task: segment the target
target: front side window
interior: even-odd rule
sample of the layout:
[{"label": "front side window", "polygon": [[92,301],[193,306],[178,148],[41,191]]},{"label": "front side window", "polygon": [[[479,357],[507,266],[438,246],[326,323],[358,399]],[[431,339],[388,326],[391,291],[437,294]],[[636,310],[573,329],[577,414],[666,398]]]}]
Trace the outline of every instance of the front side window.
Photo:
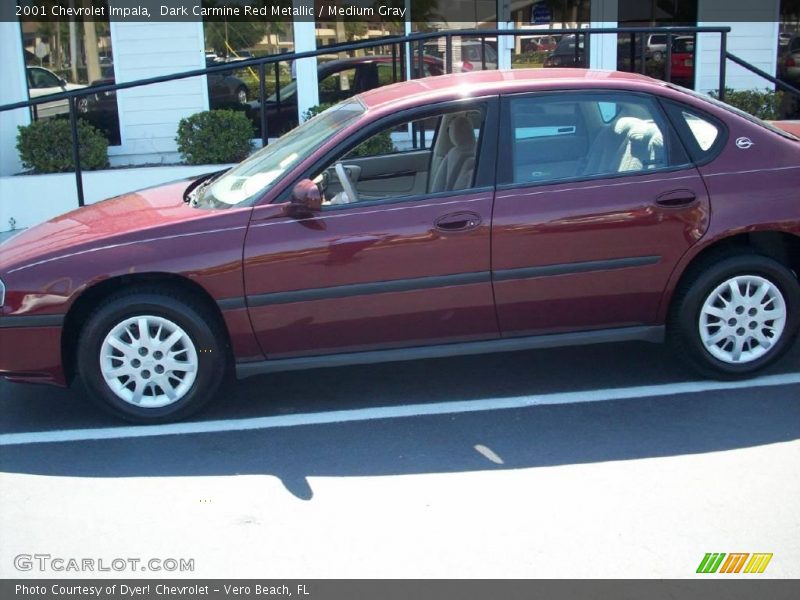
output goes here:
[{"label": "front side window", "polygon": [[415,197],[427,194],[462,191],[473,187],[477,168],[479,147],[484,121],[484,110],[476,109],[445,112],[396,123],[386,127],[335,158],[313,174],[312,178],[323,193],[323,206],[331,206]]},{"label": "front side window", "polygon": [[270,189],[291,169],[310,155],[364,113],[364,107],[360,102],[353,101],[333,106],[281,137],[274,143],[263,148],[198,192],[196,204],[199,206],[219,208],[238,205],[261,196]]},{"label": "front side window", "polygon": [[511,130],[511,173],[509,178],[511,183],[535,183],[569,179],[640,173],[684,164],[688,162],[680,146],[672,142],[671,132],[656,102],[644,96],[613,93],[589,94],[555,94],[510,98],[508,111]]}]

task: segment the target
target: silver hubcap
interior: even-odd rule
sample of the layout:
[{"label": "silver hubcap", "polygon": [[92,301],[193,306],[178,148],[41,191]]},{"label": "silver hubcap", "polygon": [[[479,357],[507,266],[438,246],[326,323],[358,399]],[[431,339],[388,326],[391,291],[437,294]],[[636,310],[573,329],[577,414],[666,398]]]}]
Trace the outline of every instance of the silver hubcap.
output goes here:
[{"label": "silver hubcap", "polygon": [[244,90],[239,90],[237,94],[238,99],[239,103],[243,104],[247,103],[247,92]]},{"label": "silver hubcap", "polygon": [[115,326],[104,339],[100,352],[100,364],[101,372],[109,388],[122,400],[137,407],[150,408],[160,408],[177,402],[190,390],[195,380],[198,368],[198,359],[195,347],[189,335],[173,321],[157,316],[143,315],[126,319]]},{"label": "silver hubcap", "polygon": [[707,298],[700,311],[699,326],[701,339],[707,351],[716,358],[728,364],[744,364],[761,358],[778,342],[784,330],[786,319],[786,304],[780,291],[773,283],[759,276],[744,275],[734,277],[717,286]]}]

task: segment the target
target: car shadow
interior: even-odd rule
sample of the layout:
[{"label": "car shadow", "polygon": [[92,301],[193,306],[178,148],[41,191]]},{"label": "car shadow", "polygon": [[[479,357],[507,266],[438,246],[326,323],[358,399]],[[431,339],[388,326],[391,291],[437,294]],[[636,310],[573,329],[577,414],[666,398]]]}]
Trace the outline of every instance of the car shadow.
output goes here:
[{"label": "car shadow", "polygon": [[[3,472],[75,477],[141,477],[273,475],[296,497],[307,500],[314,498],[309,478],[378,476],[530,468],[707,453],[796,440],[800,437],[800,405],[795,387],[754,388],[659,397],[359,421],[246,431],[11,446],[0,448],[0,468]],[[265,405],[271,408],[267,414],[288,414],[370,406],[480,399],[658,383],[687,379],[663,348],[633,344],[618,347],[535,352],[317,371],[259,378],[236,384],[204,419],[263,416]],[[793,350],[784,367],[796,364],[797,350]]]}]

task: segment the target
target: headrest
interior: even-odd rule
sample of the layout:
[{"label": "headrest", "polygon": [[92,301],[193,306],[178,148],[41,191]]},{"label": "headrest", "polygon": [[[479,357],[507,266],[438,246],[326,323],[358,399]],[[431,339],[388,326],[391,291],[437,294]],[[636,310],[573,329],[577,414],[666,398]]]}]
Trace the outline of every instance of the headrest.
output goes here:
[{"label": "headrest", "polygon": [[460,146],[473,145],[475,141],[474,131],[472,125],[467,117],[460,115],[451,121],[448,127],[448,134],[451,141],[455,146]]}]

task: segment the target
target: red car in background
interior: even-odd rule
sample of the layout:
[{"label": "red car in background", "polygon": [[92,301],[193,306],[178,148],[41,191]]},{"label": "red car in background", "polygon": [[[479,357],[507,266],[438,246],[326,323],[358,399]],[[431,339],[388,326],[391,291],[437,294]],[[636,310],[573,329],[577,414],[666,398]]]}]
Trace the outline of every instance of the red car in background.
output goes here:
[{"label": "red car in background", "polygon": [[672,46],[671,69],[671,81],[685,87],[693,87],[694,77],[695,43],[695,36],[680,36],[673,39]]},{"label": "red car in background", "polygon": [[749,376],[779,358],[792,345],[800,315],[800,139],[700,94],[634,74],[570,69],[477,72],[421,79],[373,89],[332,107],[227,171],[136,192],[79,209],[21,233],[0,246],[0,374],[11,380],[65,385],[79,380],[100,405],[127,420],[149,423],[184,418],[216,395],[231,372],[241,377],[276,371],[628,340],[669,341],[680,356],[704,374],[717,377]]}]

